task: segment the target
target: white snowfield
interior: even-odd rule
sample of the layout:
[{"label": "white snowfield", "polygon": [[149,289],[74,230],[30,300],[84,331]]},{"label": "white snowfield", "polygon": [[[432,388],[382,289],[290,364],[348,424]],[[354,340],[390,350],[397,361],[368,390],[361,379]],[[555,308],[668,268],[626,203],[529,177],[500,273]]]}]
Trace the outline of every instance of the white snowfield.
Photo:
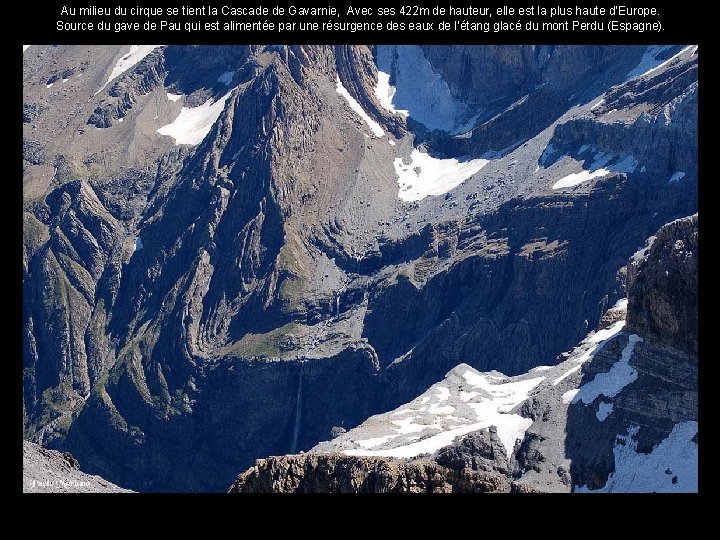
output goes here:
[{"label": "white snowfield", "polygon": [[623,388],[637,379],[638,375],[637,371],[628,364],[636,344],[643,339],[633,333],[628,339],[628,343],[622,352],[621,357],[612,367],[608,372],[597,374],[593,380],[581,386],[578,393],[573,399],[573,403],[581,402],[587,405],[593,403],[597,397],[601,395],[607,398],[615,397]]},{"label": "white snowfield", "polygon": [[[371,417],[362,424],[333,440],[318,444],[312,451],[339,451],[348,455],[381,456],[412,458],[422,454],[430,454],[453,443],[456,438],[494,425],[509,459],[515,449],[517,441],[522,441],[528,428],[532,425],[532,420],[513,411],[532,395],[557,385],[582,368],[583,364],[622,331],[626,321],[620,319],[607,328],[589,334],[576,351],[568,360],[556,366],[540,366],[523,375],[508,377],[498,372],[481,373],[465,364],[460,364],[447,373],[444,379],[429,388],[414,400],[392,411]],[[561,399],[568,406],[581,390],[572,388],[561,395]],[[601,387],[609,394],[616,385],[606,384]],[[622,308],[626,302],[624,298],[615,304],[614,308]],[[601,414],[613,412],[611,406],[604,406]],[[624,355],[617,369],[622,369]],[[594,389],[590,386],[586,391],[589,395]]]},{"label": "white snowfield", "polygon": [[395,170],[398,177],[399,190],[398,197],[405,201],[418,201],[430,195],[442,195],[461,184],[482,169],[490,161],[480,158],[463,161],[454,158],[444,159],[434,158],[429,154],[414,148],[409,158],[395,158],[394,163]]},{"label": "white snowfield", "polygon": [[676,171],[670,178],[668,182],[669,183],[675,183],[679,181],[683,178],[685,177],[685,172],[681,171]]},{"label": "white snowfield", "polygon": [[599,177],[605,176],[612,173],[630,173],[634,171],[638,164],[637,160],[631,155],[621,157],[602,152],[597,152],[589,168],[576,173],[569,174],[556,181],[552,186],[552,189],[561,189],[575,186],[593,179]]},{"label": "white snowfield", "polygon": [[[376,47],[377,55],[378,81],[374,91],[375,97],[383,108],[389,112],[411,118],[432,130],[437,129],[458,137],[469,137],[478,115],[473,113],[468,106],[455,98],[443,77],[435,72],[419,46],[381,46]],[[418,201],[432,195],[443,195],[464,182],[483,168],[490,161],[482,158],[471,159],[437,158],[413,148],[410,156],[396,158],[393,163],[398,179],[399,190],[398,198],[409,202]],[[365,121],[375,136],[381,137],[384,133],[380,125],[367,114],[337,78],[337,92],[343,96],[354,111]]]},{"label": "white snowfield", "polygon": [[631,426],[627,435],[620,435],[613,449],[615,464],[615,471],[609,475],[606,485],[596,490],[591,490],[584,486],[575,486],[575,492],[644,492],[698,492],[698,444],[692,440],[698,432],[698,423],[694,421],[685,421],[675,425],[670,434],[647,454],[637,452],[637,442],[633,439],[639,430],[639,426]]},{"label": "white snowfield", "polygon": [[[609,327],[590,334],[580,345],[578,348],[588,344],[592,345],[582,353],[573,357],[563,365],[571,365],[570,369],[566,369],[561,375],[553,380],[552,385],[556,386],[569,377],[580,370],[583,364],[592,358],[610,339],[618,334],[623,328],[625,324],[625,320],[621,320],[615,322]],[[577,389],[574,389],[563,395],[563,400],[568,404],[572,398],[566,402],[564,397],[572,392],[577,393]],[[615,307],[623,305],[623,299],[618,302]]]},{"label": "white snowfield", "polygon": [[644,77],[652,75],[657,72],[677,58],[689,51],[693,53],[697,50],[697,46],[688,45],[666,60],[660,60],[657,58],[674,46],[666,45],[663,46],[649,46],[646,50],[639,64],[626,75],[628,81],[638,77]]},{"label": "white snowfield", "polygon": [[[572,352],[566,360],[556,366],[539,366],[522,375],[507,377],[496,371],[481,373],[465,364],[460,364],[447,373],[444,379],[432,386],[412,401],[392,411],[374,416],[335,439],[318,444],[310,452],[338,452],[353,456],[379,456],[411,459],[426,454],[432,454],[470,433],[494,426],[510,460],[528,431],[543,434],[545,419],[538,419],[536,423],[519,413],[527,399],[537,399],[542,409],[544,403],[552,407],[588,407],[597,405],[593,415],[598,422],[606,422],[617,411],[613,399],[637,379],[638,373],[630,364],[635,348],[642,340],[638,335],[623,333],[626,320],[618,320],[608,327],[589,334]],[[615,472],[609,476],[606,485],[597,491],[641,492],[660,491],[692,492],[697,490],[697,444],[691,440],[697,432],[697,421],[677,423],[665,440],[659,442],[649,454],[638,453],[635,438],[638,427],[631,424],[627,432],[616,433],[614,446]],[[579,377],[570,377],[614,339],[627,339],[627,343],[609,369],[582,385]],[[626,309],[627,299],[622,298],[612,307],[613,311]],[[575,485],[575,491],[589,491],[586,487]],[[559,429],[567,434],[567,426],[560,423]],[[555,425],[556,419],[550,418],[550,425]],[[563,452],[557,459],[567,459]]]},{"label": "white snowfield", "polygon": [[356,428],[327,443],[319,445],[318,451],[339,450],[348,455],[387,456],[410,458],[427,453],[432,453],[452,443],[456,437],[494,426],[509,458],[512,454],[518,440],[522,440],[532,421],[512,411],[532,394],[534,390],[545,378],[524,376],[509,378],[497,372],[481,373],[465,364],[460,364],[448,373],[444,380],[432,386],[415,400],[390,412],[372,417]]},{"label": "white snowfield", "polygon": [[231,93],[231,91],[215,101],[209,99],[201,105],[193,108],[183,107],[178,116],[173,122],[158,129],[156,133],[173,137],[176,145],[186,144],[187,145],[196,145],[200,143],[210,131],[212,127],[224,109],[225,104]]},{"label": "white snowfield", "polygon": [[[430,63],[425,57],[421,48],[416,45],[394,46],[381,45],[376,47],[377,54],[378,82],[374,92],[379,103],[389,112],[403,115],[421,123],[431,130],[436,129],[448,132],[453,135],[464,134],[474,126],[477,115],[472,115],[468,106],[455,98],[452,94],[448,85],[441,75],[434,72]],[[392,77],[394,85],[389,84]]]},{"label": "white snowfield", "polygon": [[154,50],[163,45],[131,45],[129,52],[125,54],[118,60],[111,73],[108,79],[105,83],[96,93],[97,94],[102,91],[105,87],[117,77],[134,66],[141,61]]},{"label": "white snowfield", "polygon": [[183,97],[182,94],[173,94],[169,92],[167,92],[166,95],[168,100],[174,102],[176,102]]},{"label": "white snowfield", "polygon": [[603,401],[599,405],[598,411],[596,413],[596,417],[598,421],[603,422],[612,412],[614,408],[614,403],[608,403]]},{"label": "white snowfield", "polygon": [[218,77],[217,81],[222,83],[228,86],[231,84],[234,77],[235,72],[233,71],[228,71],[223,73]]},{"label": "white snowfield", "polygon": [[337,75],[336,80],[336,92],[343,97],[351,108],[370,128],[374,136],[381,137],[384,135],[384,131],[378,122],[372,119],[355,99],[347,90]]}]

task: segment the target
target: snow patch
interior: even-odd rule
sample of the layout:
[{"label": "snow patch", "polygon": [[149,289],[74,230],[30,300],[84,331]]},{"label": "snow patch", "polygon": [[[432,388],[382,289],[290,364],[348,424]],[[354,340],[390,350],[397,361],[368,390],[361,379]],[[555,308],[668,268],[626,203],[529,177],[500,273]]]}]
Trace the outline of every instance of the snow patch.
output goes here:
[{"label": "snow patch", "polygon": [[487,376],[468,370],[462,375],[467,382],[490,395],[490,399],[484,399],[479,402],[469,402],[468,406],[473,409],[482,427],[496,426],[498,437],[505,448],[509,460],[515,446],[516,441],[523,439],[526,431],[532,424],[532,420],[509,412],[528,398],[532,390],[546,378],[540,377],[505,383],[492,383]]},{"label": "snow patch", "polygon": [[166,95],[168,100],[174,102],[176,102],[183,97],[182,94],[173,94],[169,92],[167,92]]},{"label": "snow patch", "polygon": [[231,93],[230,91],[215,102],[210,98],[204,104],[193,108],[183,107],[178,116],[173,122],[158,129],[156,133],[173,137],[176,145],[186,144],[189,145],[196,145],[200,143],[210,131],[213,125],[223,111],[225,104]]},{"label": "snow patch", "polygon": [[587,405],[593,402],[598,396],[602,395],[608,398],[614,397],[625,387],[637,379],[638,375],[637,371],[628,364],[635,346],[637,342],[643,341],[637,334],[630,334],[628,343],[623,350],[620,359],[612,367],[609,372],[597,374],[593,380],[581,386],[573,402],[582,402]]},{"label": "snow patch", "polygon": [[392,413],[393,416],[397,416],[406,414],[419,412],[423,412],[424,410],[419,409],[405,408],[406,409],[401,409],[396,411]]},{"label": "snow patch", "polygon": [[537,366],[531,369],[530,372],[539,372],[548,370],[553,368],[555,366],[544,366],[540,365],[542,366]]},{"label": "snow patch", "polygon": [[438,403],[441,403],[449,398],[450,394],[450,390],[446,387],[442,386],[436,386],[436,389],[438,393],[438,399],[439,399]]},{"label": "snow patch", "polygon": [[[467,434],[487,426],[482,422],[459,427],[446,431],[437,434],[407,445],[385,450],[372,450],[352,449],[343,451],[346,455],[381,456],[404,458],[412,458],[425,453],[429,454],[433,453],[442,448],[451,444],[456,437]],[[532,424],[532,420],[526,419],[529,423],[523,432]]]},{"label": "snow patch", "polygon": [[692,49],[692,46],[687,46],[671,57],[663,61],[656,58],[662,53],[672,48],[672,45],[667,45],[663,46],[651,46],[647,48],[639,64],[631,71],[627,75],[626,81],[639,77],[650,75],[659,70],[687,51]]},{"label": "snow patch", "polygon": [[593,357],[595,353],[599,351],[605,344],[608,340],[616,335],[622,330],[625,325],[625,320],[615,321],[611,326],[594,333],[584,340],[584,343],[592,344],[592,346],[579,356],[572,361],[577,364],[553,381],[553,386],[557,386],[561,382],[568,377],[579,370],[585,362]]},{"label": "snow patch", "polygon": [[685,176],[685,172],[681,171],[676,171],[670,178],[668,182],[669,184],[675,183],[679,181]]},{"label": "snow patch", "polygon": [[138,251],[143,249],[143,243],[140,237],[137,237],[134,244],[133,251],[134,252]]},{"label": "snow patch", "polygon": [[228,86],[231,84],[234,77],[235,71],[227,71],[222,74],[218,77],[217,81],[222,83]]},{"label": "snow patch", "polygon": [[489,161],[481,158],[464,161],[460,161],[454,158],[444,159],[435,158],[414,148],[409,158],[395,158],[394,163],[395,170],[398,177],[399,190],[398,197],[402,200],[410,202],[420,200],[430,195],[441,195],[456,187],[483,168]]},{"label": "snow patch", "polygon": [[347,90],[338,77],[336,79],[336,90],[347,102],[352,110],[357,113],[360,117],[370,128],[373,133],[376,137],[381,137],[385,134],[379,123],[374,120],[366,113],[362,107]]},{"label": "snow patch", "polygon": [[155,49],[162,45],[130,45],[130,51],[123,56],[118,60],[105,84],[95,93],[97,94],[101,91],[114,79],[140,62]]},{"label": "snow patch", "polygon": [[441,406],[434,404],[428,408],[428,412],[432,414],[441,415],[449,415],[455,412],[455,407],[451,406],[452,405]]},{"label": "snow patch", "polygon": [[398,426],[397,430],[396,430],[398,434],[405,434],[412,433],[421,432],[425,430],[427,426],[415,423],[416,416],[412,416],[401,420],[393,420],[392,423]]},{"label": "snow patch", "polygon": [[596,413],[596,418],[602,423],[612,412],[614,407],[614,403],[609,403],[602,401],[604,402],[600,402],[598,410]]},{"label": "snow patch", "polygon": [[607,165],[617,157],[603,152],[599,152],[595,155],[594,160],[589,169],[567,175],[554,183],[551,189],[558,189],[572,187],[588,181],[594,178],[604,176],[613,173],[630,173],[634,171],[638,163],[632,155],[627,155],[621,160],[611,165]]},{"label": "snow patch", "polygon": [[[467,105],[454,98],[446,82],[441,75],[435,72],[419,46],[415,45],[403,46],[381,45],[376,47],[377,57],[378,81],[375,91],[375,96],[382,107],[390,112],[408,116],[429,128],[445,131],[453,135],[464,134],[469,137],[469,131],[473,128],[478,116],[473,116]],[[390,85],[391,74],[395,85]]]},{"label": "snow patch", "polygon": [[609,476],[605,486],[596,490],[591,490],[584,486],[575,486],[575,492],[644,492],[675,492],[682,493],[698,491],[698,446],[692,440],[698,432],[698,423],[694,421],[685,421],[675,425],[667,438],[662,441],[648,454],[639,453],[634,436],[639,432],[639,426],[634,425],[629,428],[627,435],[618,436],[613,450],[616,469]]},{"label": "snow patch", "polygon": [[[411,458],[423,453],[432,453],[452,443],[455,438],[478,430],[495,426],[499,438],[510,458],[518,440],[523,439],[533,420],[512,412],[518,405],[528,398],[531,393],[545,378],[541,377],[520,379],[507,377],[497,372],[482,374],[462,363],[447,374],[445,380],[431,387],[421,396],[392,412],[372,417],[362,425],[335,441],[352,446],[340,446],[340,451],[348,455],[393,456],[404,458]],[[361,444],[353,439],[356,437],[365,441],[372,439],[383,439],[393,435],[392,440],[381,449],[370,449],[368,444]],[[410,410],[418,411],[407,417],[397,416],[400,412]],[[353,437],[353,431],[364,435]],[[470,387],[475,391],[466,391]]]},{"label": "snow patch", "polygon": [[356,443],[364,448],[369,449],[374,447],[379,446],[397,437],[399,435],[389,435],[385,436],[356,441]]},{"label": "snow patch", "polygon": [[[389,83],[390,78],[390,74],[379,70],[378,68],[378,81],[374,93],[381,106],[390,112],[400,114],[406,117],[408,116],[408,111],[404,110],[396,110],[392,102],[397,89]],[[378,51],[381,49],[378,46]]]},{"label": "snow patch", "polygon": [[[624,328],[626,320],[617,321],[608,327],[604,329],[595,332],[587,338],[587,341],[591,343],[600,343],[607,340],[616,335]],[[613,307],[627,307],[627,299],[626,299],[622,299]],[[624,305],[621,303],[624,301]]]},{"label": "snow patch", "polygon": [[562,394],[562,402],[565,404],[570,404],[578,392],[580,390],[576,389],[572,389]]},{"label": "snow patch", "polygon": [[[544,149],[538,161],[540,166],[545,167],[548,157],[556,151],[552,143],[549,143]],[[582,148],[580,152],[582,152]]]}]

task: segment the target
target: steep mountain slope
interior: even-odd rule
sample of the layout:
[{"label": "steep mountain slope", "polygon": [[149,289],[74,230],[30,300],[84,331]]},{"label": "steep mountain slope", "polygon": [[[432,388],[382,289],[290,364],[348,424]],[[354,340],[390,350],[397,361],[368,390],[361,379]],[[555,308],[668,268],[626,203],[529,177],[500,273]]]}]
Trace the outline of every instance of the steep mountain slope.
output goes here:
[{"label": "steep mountain slope", "polygon": [[98,476],[89,475],[80,471],[80,466],[73,456],[67,453],[62,453],[44,448],[32,442],[23,441],[23,493],[101,493],[132,492],[115,485]]},{"label": "steep mountain slope", "polygon": [[395,410],[372,417],[359,426],[313,448],[308,454],[260,460],[234,482],[230,492],[505,492],[510,491],[695,492],[698,486],[697,451],[697,215],[667,224],[628,264],[628,297],[606,312],[599,330],[592,333],[557,366],[539,366],[522,375],[510,378],[496,371],[481,373],[462,363],[417,398]]},{"label": "steep mountain slope", "polygon": [[[515,375],[547,362],[579,341],[623,293],[615,275],[626,259],[663,223],[697,211],[697,49],[679,47],[426,47],[304,46],[204,47],[194,46],[70,47],[31,46],[24,54],[24,212],[24,424],[27,438],[75,453],[89,470],[138,490],[219,490],[256,457],[308,449],[327,436],[333,426],[353,427],[370,416],[409,401],[458,364]],[[491,86],[481,73],[501,74]]]}]

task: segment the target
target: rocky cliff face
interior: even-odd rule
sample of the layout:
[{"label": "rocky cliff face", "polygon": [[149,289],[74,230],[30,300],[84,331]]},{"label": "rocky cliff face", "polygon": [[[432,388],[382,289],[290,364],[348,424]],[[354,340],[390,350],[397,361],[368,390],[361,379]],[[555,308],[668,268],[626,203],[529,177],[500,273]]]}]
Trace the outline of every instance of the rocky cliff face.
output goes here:
[{"label": "rocky cliff face", "polygon": [[505,476],[466,468],[450,468],[429,460],[404,461],[370,457],[351,457],[334,454],[306,454],[298,456],[272,457],[257,462],[255,466],[242,474],[230,488],[229,493],[488,493],[518,491],[516,486],[509,484]]},{"label": "rocky cliff face", "polygon": [[691,355],[698,355],[698,286],[697,275],[698,253],[698,214],[688,218],[676,220],[663,227],[633,259],[627,267],[628,288],[631,292],[628,319],[628,329],[662,345],[670,346]]},{"label": "rocky cliff face", "polygon": [[[237,478],[229,492],[374,492],[645,491],[678,492],[697,491],[697,355],[677,347],[677,325],[649,326],[647,337],[636,326],[625,325],[626,308],[628,321],[653,319],[662,305],[665,321],[688,320],[690,312],[697,315],[697,295],[683,297],[674,294],[678,283],[696,284],[697,274],[697,215],[666,224],[650,242],[650,246],[630,259],[627,297],[606,313],[601,328],[591,334],[556,366],[538,366],[523,375],[509,378],[499,372],[479,373],[463,363],[410,403],[388,413],[374,416],[359,426],[315,447],[307,454],[261,460]],[[697,325],[686,324],[683,345],[697,342]],[[679,265],[677,248],[682,241],[685,253]]]},{"label": "rocky cliff face", "polygon": [[[335,426],[351,427],[413,399],[457,365],[518,375],[577,344],[624,292],[616,272],[661,224],[697,211],[697,49],[676,47],[282,47],[75,47],[31,46],[24,54],[24,436],[74,453],[90,471],[139,490],[221,490],[255,458],[312,448]],[[647,149],[661,145],[663,160]],[[491,86],[483,72],[499,74]]]}]

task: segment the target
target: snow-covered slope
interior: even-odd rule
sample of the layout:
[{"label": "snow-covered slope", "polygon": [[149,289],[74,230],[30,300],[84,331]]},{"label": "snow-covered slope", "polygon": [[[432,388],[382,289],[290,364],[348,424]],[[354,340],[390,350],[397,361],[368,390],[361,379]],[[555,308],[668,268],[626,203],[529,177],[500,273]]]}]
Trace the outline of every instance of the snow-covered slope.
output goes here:
[{"label": "snow-covered slope", "polygon": [[436,129],[453,134],[461,134],[471,130],[475,117],[468,106],[453,97],[447,84],[441,75],[434,72],[432,67],[419,46],[377,46],[378,83],[374,93],[381,105],[390,112],[397,113],[421,123],[431,130]]},{"label": "snow-covered slope", "polygon": [[343,85],[338,76],[336,79],[336,92],[345,99],[350,107],[370,128],[374,136],[379,137],[383,136],[384,132],[381,126],[366,113],[362,107],[348,91]]},{"label": "snow-covered slope", "polygon": [[[530,397],[549,387],[572,387],[562,400],[566,407],[572,400],[566,397],[571,392],[575,398],[578,375],[583,364],[592,358],[607,342],[620,333],[624,325],[624,319],[603,330],[592,333],[574,352],[571,358],[557,366],[542,366],[520,376],[508,377],[497,371],[482,373],[465,364],[460,364],[447,373],[444,379],[432,386],[414,400],[392,411],[371,417],[361,425],[333,440],[318,444],[313,451],[340,451],[348,455],[387,456],[409,458],[432,453],[452,443],[456,438],[469,433],[494,426],[509,460],[518,442],[522,442],[527,429],[534,422],[518,413],[519,406]],[[607,374],[609,378],[614,381],[612,374]],[[585,393],[592,394],[592,387]]]},{"label": "snow-covered slope", "polygon": [[394,164],[399,186],[398,197],[405,201],[413,201],[420,200],[430,195],[440,195],[446,193],[459,185],[483,168],[489,161],[483,158],[471,159],[463,161],[453,158],[443,159],[434,157],[427,153],[414,149],[408,158],[395,158]]},{"label": "snow-covered slope", "polygon": [[[189,145],[197,145],[204,139],[224,109],[224,105],[230,94],[229,92],[216,101],[209,99],[200,106],[191,108],[187,107],[182,108],[177,118],[171,123],[156,130],[158,134],[174,137],[176,145],[186,144]],[[168,99],[176,102],[178,98],[174,95],[168,93]]]},{"label": "snow-covered slope", "polygon": [[[460,442],[465,435],[490,428],[502,444],[516,481],[536,489],[552,491],[645,492],[652,491],[685,492],[697,491],[697,420],[674,422],[671,432],[645,450],[639,451],[637,415],[627,410],[645,399],[647,379],[634,387],[640,376],[632,357],[644,342],[641,337],[624,331],[627,300],[622,298],[610,311],[618,320],[590,334],[557,366],[537,366],[524,375],[508,377],[496,371],[481,373],[465,364],[456,365],[444,378],[412,401],[386,413],[376,415],[331,441],[320,443],[310,452],[338,452],[350,456],[413,458],[438,452]],[[569,470],[602,477],[596,455],[607,449],[611,465],[604,485],[596,483],[592,489],[580,482],[570,482]],[[649,385],[657,392],[658,381],[654,380]]]},{"label": "snow-covered slope", "polygon": [[617,492],[621,493],[636,492],[648,493],[653,492],[674,492],[679,493],[696,492],[698,488],[698,445],[695,441],[698,431],[698,423],[694,421],[685,421],[675,425],[670,434],[647,454],[638,451],[638,444],[634,437],[640,429],[638,425],[631,425],[626,435],[619,435],[613,449],[615,471],[609,475],[607,482],[604,486],[596,490],[591,490],[584,486],[575,486],[575,491],[581,493],[596,492],[600,493]]},{"label": "snow-covered slope", "polygon": [[448,372],[444,380],[434,385],[413,401],[390,412],[372,417],[362,425],[332,442],[340,447],[342,452],[349,455],[388,456],[409,458],[432,453],[452,443],[456,437],[491,426],[497,426],[498,435],[510,457],[517,440],[522,440],[526,429],[533,421],[513,412],[514,408],[531,394],[534,388],[544,380],[543,376],[508,378],[497,372],[483,374],[463,363]]},{"label": "snow-covered slope", "polygon": [[137,64],[141,61],[154,50],[161,45],[131,45],[129,52],[121,57],[117,62],[107,80],[99,90],[96,93],[101,91],[117,77]]}]

